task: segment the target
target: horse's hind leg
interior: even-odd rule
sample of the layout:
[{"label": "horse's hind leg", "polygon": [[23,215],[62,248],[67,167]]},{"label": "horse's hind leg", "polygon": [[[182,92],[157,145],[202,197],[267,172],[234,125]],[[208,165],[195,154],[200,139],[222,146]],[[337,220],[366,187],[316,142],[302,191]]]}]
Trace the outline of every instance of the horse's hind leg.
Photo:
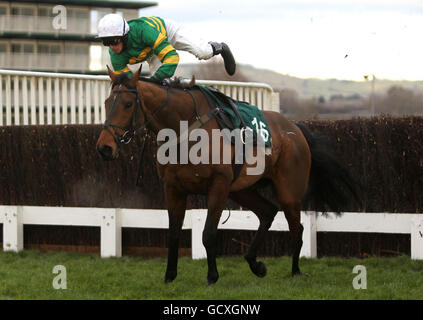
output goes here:
[{"label": "horse's hind leg", "polygon": [[209,188],[208,197],[208,211],[204,229],[202,241],[207,253],[208,271],[208,285],[213,284],[218,281],[219,276],[216,263],[217,247],[217,228],[221,215],[222,211],[225,207],[229,192],[229,182],[223,177],[216,177]]},{"label": "horse's hind leg", "polygon": [[299,268],[299,257],[303,242],[302,240],[303,230],[304,229],[301,223],[301,203],[293,203],[291,204],[285,204],[282,208],[284,212],[286,218],[288,222],[293,248],[292,259],[292,275],[297,275],[302,274]]},{"label": "horse's hind leg", "polygon": [[[301,224],[301,200],[306,188],[301,182],[300,176],[298,173],[296,183],[288,183],[283,177],[290,176],[287,174],[278,176],[281,178],[273,181],[275,185],[277,194],[281,209],[283,210],[288,224],[293,248],[292,257],[292,274],[294,275],[301,274],[299,267],[299,257],[303,241],[302,242],[303,227]],[[295,181],[295,179],[291,177],[290,181]]]},{"label": "horse's hind leg", "polygon": [[303,241],[302,242],[303,227],[301,224],[301,216],[302,200],[307,191],[311,161],[309,149],[305,140],[301,135],[296,135],[285,142],[285,152],[280,154],[278,161],[275,166],[275,171],[272,176],[280,206],[284,213],[289,226],[290,235],[292,240],[293,251],[292,256],[292,275],[301,274],[299,266],[299,257]]},{"label": "horse's hind leg", "polygon": [[178,252],[179,246],[179,240],[185,214],[186,207],[187,195],[176,192],[174,188],[168,186],[165,188],[168,210],[169,223],[168,240],[168,259],[166,272],[165,277],[165,283],[169,283],[175,279],[177,275]]},{"label": "horse's hind leg", "polygon": [[257,261],[257,252],[263,242],[266,233],[269,229],[279,209],[269,201],[261,196],[255,190],[246,190],[230,194],[230,198],[234,200],[242,206],[247,208],[254,212],[260,220],[260,224],[254,238],[249,247],[245,256],[244,256],[249,265],[252,272],[259,277],[264,277],[267,272],[265,264],[261,261]]}]

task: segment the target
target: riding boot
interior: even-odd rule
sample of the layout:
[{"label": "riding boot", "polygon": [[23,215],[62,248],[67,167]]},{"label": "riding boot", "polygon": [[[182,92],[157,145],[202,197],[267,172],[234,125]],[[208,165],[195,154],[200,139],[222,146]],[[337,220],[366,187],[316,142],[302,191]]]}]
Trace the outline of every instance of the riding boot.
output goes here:
[{"label": "riding boot", "polygon": [[224,61],[224,65],[227,73],[232,76],[235,72],[236,68],[236,65],[235,60],[228,45],[224,43],[210,42],[209,43],[213,49],[213,56],[220,54],[222,55]]}]

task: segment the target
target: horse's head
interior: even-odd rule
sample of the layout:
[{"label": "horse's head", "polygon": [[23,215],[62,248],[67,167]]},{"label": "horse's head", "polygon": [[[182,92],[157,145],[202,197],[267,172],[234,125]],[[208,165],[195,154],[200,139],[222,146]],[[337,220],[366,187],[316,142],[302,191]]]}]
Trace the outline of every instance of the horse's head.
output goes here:
[{"label": "horse's head", "polygon": [[109,75],[112,82],[112,88],[109,97],[105,100],[106,120],[97,142],[96,148],[104,160],[113,160],[118,157],[120,145],[129,143],[135,134],[137,129],[136,126],[140,116],[143,116],[140,94],[137,87],[138,80],[141,69],[141,67],[130,79],[127,74],[116,75],[108,68]]}]

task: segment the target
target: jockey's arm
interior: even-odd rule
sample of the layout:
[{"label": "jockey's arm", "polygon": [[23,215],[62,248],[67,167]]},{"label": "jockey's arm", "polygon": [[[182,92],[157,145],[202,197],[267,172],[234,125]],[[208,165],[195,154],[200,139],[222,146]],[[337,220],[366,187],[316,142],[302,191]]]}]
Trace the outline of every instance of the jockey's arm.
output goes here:
[{"label": "jockey's arm", "polygon": [[130,68],[128,66],[129,60],[126,56],[113,54],[112,50],[110,49],[109,48],[109,53],[111,61],[114,71],[115,74],[120,74],[124,72],[128,72],[130,76],[132,76],[132,72]]},{"label": "jockey's arm", "polygon": [[154,53],[162,64],[160,67],[152,77],[156,79],[161,80],[165,78],[170,78],[174,74],[176,69],[179,62],[179,56],[177,52],[173,46],[169,43],[166,36],[161,33],[156,31],[151,34],[155,36],[150,41],[150,45]]}]

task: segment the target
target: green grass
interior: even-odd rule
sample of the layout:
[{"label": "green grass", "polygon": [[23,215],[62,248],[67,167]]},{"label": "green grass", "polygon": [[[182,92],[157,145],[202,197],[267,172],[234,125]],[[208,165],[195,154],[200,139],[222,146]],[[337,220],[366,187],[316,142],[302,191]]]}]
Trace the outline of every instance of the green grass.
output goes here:
[{"label": "green grass", "polygon": [[[291,257],[269,258],[261,259],[267,264],[268,273],[265,278],[258,278],[252,274],[246,262],[240,257],[218,257],[220,280],[213,286],[206,285],[207,265],[205,260],[194,261],[189,258],[180,258],[179,263],[178,276],[175,281],[167,285],[163,282],[167,259],[155,258],[128,257],[103,259],[98,256],[72,253],[42,253],[35,251],[25,250],[19,253],[0,252],[0,299],[201,299],[361,299],[423,299],[423,261],[412,261],[409,257],[353,259],[337,258],[301,259],[300,268],[311,276],[290,277]],[[352,273],[354,265],[365,265],[367,272],[367,290],[355,290],[352,285],[353,278],[358,275]],[[66,267],[67,277],[67,290],[57,290],[53,288],[53,279],[58,275],[52,273],[55,265],[62,265]]]}]

